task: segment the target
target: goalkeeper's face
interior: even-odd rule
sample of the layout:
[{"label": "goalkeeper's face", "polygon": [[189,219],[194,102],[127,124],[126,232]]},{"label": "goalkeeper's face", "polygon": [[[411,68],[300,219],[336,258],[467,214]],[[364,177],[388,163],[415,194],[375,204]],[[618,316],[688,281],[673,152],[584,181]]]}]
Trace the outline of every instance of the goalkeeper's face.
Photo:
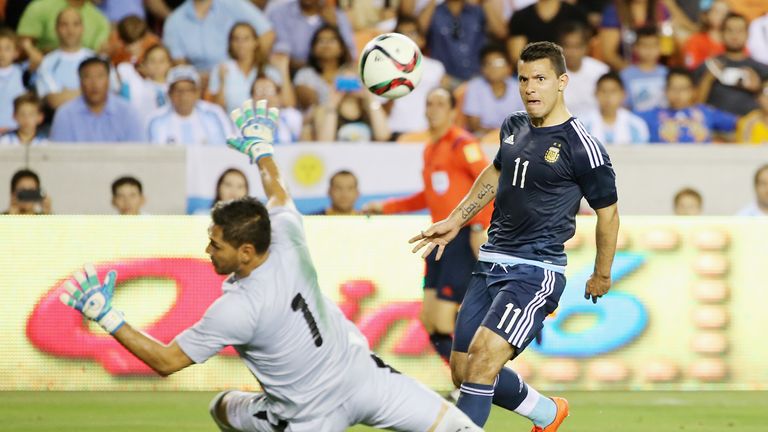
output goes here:
[{"label": "goalkeeper's face", "polygon": [[213,223],[209,229],[209,243],[205,251],[209,256],[217,274],[226,275],[236,272],[241,267],[241,254],[239,248],[235,248],[223,239],[223,229]]}]

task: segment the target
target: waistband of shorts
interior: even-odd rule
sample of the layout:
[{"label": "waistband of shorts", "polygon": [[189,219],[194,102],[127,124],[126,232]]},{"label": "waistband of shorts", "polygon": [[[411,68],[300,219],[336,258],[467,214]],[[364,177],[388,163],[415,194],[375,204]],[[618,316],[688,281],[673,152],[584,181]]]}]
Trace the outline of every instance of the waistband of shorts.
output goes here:
[{"label": "waistband of shorts", "polygon": [[567,267],[535,260],[531,260],[508,255],[485,251],[481,249],[479,253],[478,260],[482,262],[503,265],[507,265],[526,264],[546,269],[558,273],[564,274]]}]

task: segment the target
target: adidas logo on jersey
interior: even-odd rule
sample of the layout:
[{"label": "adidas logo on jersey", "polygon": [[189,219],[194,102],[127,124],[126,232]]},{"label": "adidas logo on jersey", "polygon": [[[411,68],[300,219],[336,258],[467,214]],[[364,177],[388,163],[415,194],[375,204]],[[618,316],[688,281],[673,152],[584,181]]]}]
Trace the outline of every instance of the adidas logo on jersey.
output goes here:
[{"label": "adidas logo on jersey", "polygon": [[514,145],[514,136],[513,134],[504,139],[504,141],[503,141],[505,144]]}]

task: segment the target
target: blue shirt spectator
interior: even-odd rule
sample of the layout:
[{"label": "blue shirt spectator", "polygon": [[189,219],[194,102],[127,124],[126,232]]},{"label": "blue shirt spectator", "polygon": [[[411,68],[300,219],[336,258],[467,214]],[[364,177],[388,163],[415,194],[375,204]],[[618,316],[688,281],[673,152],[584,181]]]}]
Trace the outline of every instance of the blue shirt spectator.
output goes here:
[{"label": "blue shirt spectator", "polygon": [[99,143],[122,142],[133,142],[138,143],[147,141],[143,129],[138,112],[127,102],[114,95],[109,95],[101,112],[92,111],[85,99],[81,96],[61,106],[56,112],[52,125],[50,139],[54,141],[72,143],[95,142]]},{"label": "blue shirt spectator", "polygon": [[634,111],[647,111],[657,108],[665,107],[667,105],[664,90],[668,70],[666,66],[658,65],[653,71],[644,71],[636,65],[631,65],[619,72],[627,92],[627,104],[629,108]]},{"label": "blue shirt spectator", "polygon": [[111,23],[116,23],[127,16],[134,15],[143,19],[146,18],[146,13],[143,0],[100,0],[102,1],[97,5],[104,15],[108,18]]},{"label": "blue shirt spectator", "polygon": [[23,83],[23,72],[21,67],[16,64],[12,64],[6,67],[0,68],[0,130],[16,128],[16,123],[13,117],[13,102],[15,98],[26,92]]},{"label": "blue shirt spectator", "polygon": [[485,29],[486,21],[483,9],[478,5],[465,4],[457,17],[452,14],[446,4],[442,3],[435,8],[427,32],[427,46],[431,57],[442,62],[448,75],[463,81],[468,80],[478,73],[480,69],[478,54],[486,41]]},{"label": "blue shirt spectator", "polygon": [[[228,34],[233,26],[240,21],[245,21],[252,25],[259,35],[261,46],[264,52],[268,53],[271,49],[274,36],[271,23],[262,12],[248,1],[240,0],[187,0],[168,17],[164,27],[163,42],[170,49],[172,56],[175,60],[185,59],[201,71],[209,71],[217,64],[227,60]],[[196,6],[209,8],[204,18],[199,19],[196,10]]]},{"label": "blue shirt spectator", "polygon": [[275,52],[285,53],[289,55],[295,68],[302,66],[307,62],[310,51],[310,42],[315,32],[325,24],[333,24],[338,28],[344,42],[350,52],[356,53],[352,27],[343,11],[335,8],[335,15],[336,23],[329,23],[323,20],[320,14],[320,2],[316,0],[290,0],[268,10],[268,17],[275,27],[276,39],[274,47]]},{"label": "blue shirt spectator", "polygon": [[649,111],[638,113],[648,125],[651,143],[707,143],[712,142],[712,135],[713,131],[726,132],[734,132],[738,117],[723,111],[702,104],[698,104],[693,106],[677,110],[670,108],[657,108]]}]

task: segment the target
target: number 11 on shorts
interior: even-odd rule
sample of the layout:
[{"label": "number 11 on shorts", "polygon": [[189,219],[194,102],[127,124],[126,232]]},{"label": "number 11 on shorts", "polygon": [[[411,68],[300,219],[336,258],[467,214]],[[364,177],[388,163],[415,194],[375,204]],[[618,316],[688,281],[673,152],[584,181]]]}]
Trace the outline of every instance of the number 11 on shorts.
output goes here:
[{"label": "number 11 on shorts", "polygon": [[506,329],[503,331],[507,334],[509,334],[514,324],[517,320],[521,312],[521,308],[515,308],[512,303],[507,303],[505,311],[502,317],[497,326],[497,329],[501,329],[509,316],[511,311],[513,312],[512,316],[508,323]]}]

